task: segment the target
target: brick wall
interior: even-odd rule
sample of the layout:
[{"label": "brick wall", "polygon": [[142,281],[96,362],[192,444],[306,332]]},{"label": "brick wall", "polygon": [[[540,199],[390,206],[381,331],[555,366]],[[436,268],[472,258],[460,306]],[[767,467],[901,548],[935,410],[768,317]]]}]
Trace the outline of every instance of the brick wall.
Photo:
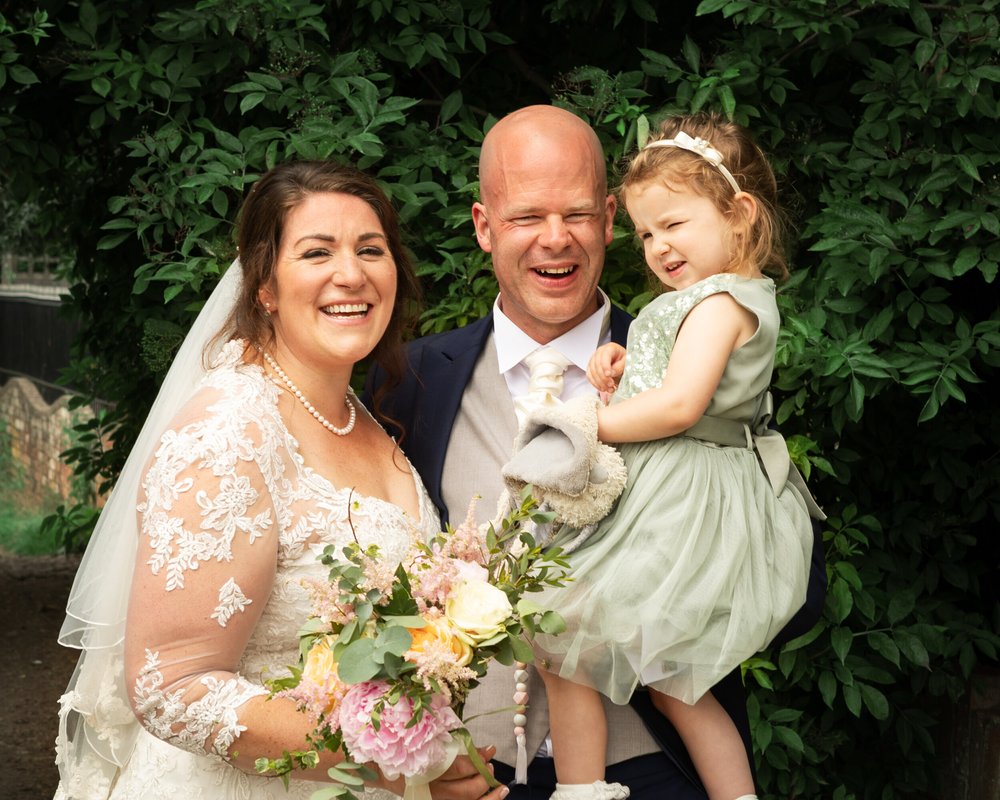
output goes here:
[{"label": "brick wall", "polygon": [[60,461],[59,455],[70,443],[66,432],[72,423],[72,417],[67,407],[67,397],[62,397],[51,403],[46,402],[32,382],[26,378],[16,377],[8,380],[0,388],[0,418],[5,425],[15,463],[21,465],[23,478],[23,490],[18,493],[17,502],[26,507],[37,507],[53,497],[69,498],[72,487],[72,469]]}]

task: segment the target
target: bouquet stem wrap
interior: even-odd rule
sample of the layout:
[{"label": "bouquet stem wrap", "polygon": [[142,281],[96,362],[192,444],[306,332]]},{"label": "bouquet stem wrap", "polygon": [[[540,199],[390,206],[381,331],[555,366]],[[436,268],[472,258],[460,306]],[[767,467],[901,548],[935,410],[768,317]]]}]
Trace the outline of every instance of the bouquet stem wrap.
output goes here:
[{"label": "bouquet stem wrap", "polygon": [[403,800],[432,800],[429,784],[444,773],[451,766],[455,759],[463,749],[463,743],[458,736],[454,735],[446,747],[445,757],[423,773],[415,776],[406,776]]},{"label": "bouquet stem wrap", "polygon": [[444,773],[449,768],[460,753],[465,752],[491,789],[498,787],[500,784],[490,772],[485,761],[481,758],[467,729],[463,728],[452,732],[452,739],[446,747],[446,754],[441,760],[422,774],[414,776],[407,776],[403,800],[432,800],[429,784]]}]

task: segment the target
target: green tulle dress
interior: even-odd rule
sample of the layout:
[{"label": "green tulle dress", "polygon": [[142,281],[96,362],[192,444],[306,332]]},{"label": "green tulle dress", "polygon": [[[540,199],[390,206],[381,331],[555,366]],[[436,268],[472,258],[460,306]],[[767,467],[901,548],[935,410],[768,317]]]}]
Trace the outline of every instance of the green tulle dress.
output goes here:
[{"label": "green tulle dress", "polygon": [[[813,535],[803,496],[789,482],[776,494],[751,448],[719,445],[682,435],[620,447],[630,475],[617,505],[582,547],[569,555],[574,580],[563,588],[547,591],[539,601],[563,614],[569,629],[558,636],[539,635],[535,646],[541,664],[565,677],[593,687],[622,705],[641,683],[691,704],[740,663],[767,645],[805,601]],[[779,324],[773,281],[725,274],[712,276],[681,291],[662,294],[642,310],[629,331],[627,365],[613,403],[660,385],[681,323],[694,306],[708,296],[725,291],[759,318],[757,333],[733,353],[705,414],[749,424],[770,383]],[[556,544],[575,535],[570,530],[557,538]]]}]

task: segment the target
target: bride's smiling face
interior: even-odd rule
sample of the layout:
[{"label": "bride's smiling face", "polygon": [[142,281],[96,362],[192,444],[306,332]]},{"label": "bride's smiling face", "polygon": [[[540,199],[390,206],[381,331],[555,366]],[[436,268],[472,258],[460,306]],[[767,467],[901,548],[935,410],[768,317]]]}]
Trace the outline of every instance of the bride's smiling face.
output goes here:
[{"label": "bride's smiling face", "polygon": [[310,194],[287,214],[271,283],[259,291],[260,302],[270,311],[275,334],[275,356],[290,372],[302,369],[328,376],[351,367],[374,350],[390,323],[396,293],[397,269],[379,218],[370,205],[359,197],[341,193],[326,192]]}]

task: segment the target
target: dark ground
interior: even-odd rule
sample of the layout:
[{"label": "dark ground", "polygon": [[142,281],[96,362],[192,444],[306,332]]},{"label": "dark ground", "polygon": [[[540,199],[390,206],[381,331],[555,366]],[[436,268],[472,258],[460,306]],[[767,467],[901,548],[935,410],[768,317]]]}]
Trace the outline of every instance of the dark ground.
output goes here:
[{"label": "dark ground", "polygon": [[63,694],[76,662],[76,652],[58,645],[57,636],[62,623],[66,601],[79,560],[78,556],[15,557],[0,553],[0,609],[5,623],[0,638],[0,683],[5,699],[0,704],[0,764],[4,765],[5,776],[0,786],[0,800],[49,800],[54,792],[59,777],[54,763],[54,743],[57,727],[58,698]]}]

